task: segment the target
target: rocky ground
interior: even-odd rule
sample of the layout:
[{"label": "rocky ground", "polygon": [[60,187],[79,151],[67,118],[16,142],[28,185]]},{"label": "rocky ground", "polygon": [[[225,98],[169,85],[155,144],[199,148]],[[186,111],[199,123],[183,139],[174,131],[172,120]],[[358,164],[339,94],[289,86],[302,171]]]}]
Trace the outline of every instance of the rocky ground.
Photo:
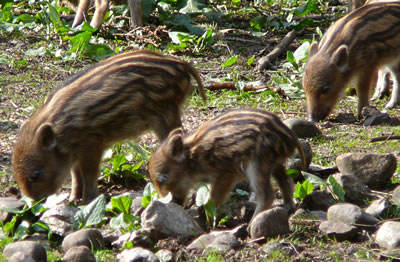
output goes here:
[{"label": "rocky ground", "polygon": [[[334,117],[316,125],[303,121],[285,122],[304,139],[303,143],[311,166],[308,172],[320,178],[313,192],[298,201],[298,206],[294,213],[289,214],[281,205],[281,198],[277,186],[274,208],[261,214],[249,224],[255,202],[248,202],[249,196],[233,192],[230,200],[220,211],[219,219],[229,214],[229,220],[213,229],[208,223],[203,208],[194,207],[186,209],[172,203],[153,202],[146,208],[142,207],[143,186],[124,181],[115,186],[106,181],[100,181],[100,190],[106,195],[92,205],[93,209],[109,202],[111,197],[127,191],[132,201],[128,213],[134,215],[137,222],[131,224],[136,230],[111,229],[110,222],[116,215],[111,211],[107,211],[96,226],[78,230],[77,219],[78,207],[68,204],[64,194],[59,200],[45,206],[48,210],[42,214],[33,209],[19,215],[18,221],[43,222],[50,228],[51,235],[32,229],[30,224],[19,227],[23,240],[9,238],[2,242],[3,258],[13,256],[14,261],[47,261],[94,261],[183,261],[338,261],[399,260],[400,256],[398,251],[400,240],[398,219],[399,215],[400,194],[397,171],[398,145],[395,141],[372,144],[366,142],[372,137],[392,135],[398,133],[398,108],[385,113],[372,110],[363,121],[358,121],[348,113],[355,109],[355,97],[347,97],[339,105]],[[86,59],[68,63],[45,54],[33,57],[26,56],[26,50],[48,45],[37,33],[24,33],[14,35],[0,34],[0,93],[0,183],[1,207],[21,208],[24,203],[14,200],[22,197],[12,176],[11,156],[18,129],[43,100],[52,88],[72,74],[93,62]],[[246,59],[235,69],[221,69],[221,55],[240,53],[244,57],[270,52],[284,35],[265,35],[253,38],[241,29],[225,31],[217,45],[224,47],[226,52],[212,53],[206,56],[183,58],[192,60],[206,82],[240,71],[240,79],[247,79],[250,75],[254,80],[269,81],[270,73],[256,73],[246,65]],[[234,108],[250,106],[264,108],[275,112],[284,120],[290,118],[305,119],[305,99],[278,99],[271,106],[256,93],[244,95],[209,90],[210,103],[206,106],[198,106],[198,99],[192,98],[184,112],[183,121],[186,130],[191,130],[206,120]],[[152,135],[145,135],[137,142],[150,151],[159,143]],[[17,217],[13,212],[2,212],[3,233],[7,232],[5,222]],[[293,50],[300,45],[299,39],[312,36],[311,32],[303,31],[288,49]],[[336,185],[326,181],[330,174],[344,190],[344,197]],[[283,54],[275,63],[279,68],[286,59]],[[61,194],[70,192],[69,181],[63,187]],[[339,147],[334,142],[342,138],[346,141]],[[218,104],[218,97],[227,101],[223,106]],[[381,109],[384,102],[376,102],[376,106]],[[242,184],[240,188],[248,191],[248,186]],[[17,63],[26,59],[27,65]],[[92,214],[89,207],[85,212]],[[243,52],[243,46],[249,47]]]}]

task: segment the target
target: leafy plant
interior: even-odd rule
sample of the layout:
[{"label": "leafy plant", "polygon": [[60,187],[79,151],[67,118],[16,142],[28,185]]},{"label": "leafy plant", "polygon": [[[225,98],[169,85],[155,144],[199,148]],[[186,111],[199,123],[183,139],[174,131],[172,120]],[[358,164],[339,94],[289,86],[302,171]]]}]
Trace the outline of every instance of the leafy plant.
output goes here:
[{"label": "leafy plant", "polygon": [[150,205],[151,202],[157,200],[164,203],[168,203],[171,202],[172,198],[172,194],[170,193],[168,193],[165,197],[161,198],[159,196],[154,186],[150,181],[145,187],[144,190],[142,200],[142,206],[146,208],[146,207]]},{"label": "leafy plant", "polygon": [[[302,175],[304,176],[306,180],[305,182],[309,182],[311,184],[315,187],[317,186],[330,191],[335,198],[340,201],[344,201],[345,199],[345,192],[343,188],[340,184],[338,184],[336,180],[333,176],[329,176],[326,181],[314,175],[307,172],[301,171]],[[305,190],[305,191],[302,189],[298,189],[301,190],[300,196],[301,195],[305,192],[313,193],[312,192]],[[309,184],[305,185],[306,189],[310,186],[308,185]],[[296,191],[297,193],[297,188]]]},{"label": "leafy plant", "polygon": [[79,211],[75,214],[74,219],[75,220],[73,225],[75,229],[80,229],[92,226],[95,226],[100,225],[104,223],[106,218],[105,219],[106,199],[104,194],[100,195],[90,203],[87,205],[82,207],[81,206]]},{"label": "leafy plant", "polygon": [[212,29],[208,28],[200,37],[186,33],[175,31],[170,32],[169,35],[173,43],[168,43],[168,49],[172,51],[182,51],[186,49],[191,49],[195,54],[199,54],[205,49],[211,46],[214,42]]},{"label": "leafy plant", "polygon": [[124,233],[132,231],[140,228],[140,217],[130,214],[130,209],[132,202],[132,198],[128,196],[121,195],[117,196],[111,198],[111,201],[108,206],[106,210],[118,216],[112,218],[110,221],[110,225],[112,228],[122,230],[120,231]]},{"label": "leafy plant", "polygon": [[210,199],[210,191],[207,185],[203,184],[200,184],[196,193],[196,205],[200,207],[203,206],[205,211],[207,221],[208,225],[213,227],[214,228],[215,228],[217,221],[217,212],[216,203]]},{"label": "leafy plant", "polygon": [[313,184],[306,180],[303,183],[297,182],[296,189],[294,195],[294,197],[300,200],[301,201],[303,201],[305,197],[313,192],[314,186]]}]

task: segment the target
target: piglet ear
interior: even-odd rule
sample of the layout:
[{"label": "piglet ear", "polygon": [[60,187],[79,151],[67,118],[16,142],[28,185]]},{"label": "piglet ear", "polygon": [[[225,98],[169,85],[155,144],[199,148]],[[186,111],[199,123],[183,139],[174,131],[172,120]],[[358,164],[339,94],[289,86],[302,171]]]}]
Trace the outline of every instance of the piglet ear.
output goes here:
[{"label": "piglet ear", "polygon": [[50,123],[45,123],[40,126],[37,132],[37,138],[41,146],[46,149],[51,151],[52,150],[56,147],[56,139],[53,127]]},{"label": "piglet ear", "polygon": [[349,67],[348,65],[349,63],[348,47],[345,45],[341,45],[333,54],[333,55],[331,59],[331,63],[335,65],[339,71],[343,73],[347,71]]},{"label": "piglet ear", "polygon": [[310,45],[309,52],[309,58],[315,55],[318,51],[318,42],[314,42]]},{"label": "piglet ear", "polygon": [[183,145],[182,132],[183,134],[182,129],[178,128],[180,129],[176,129],[171,132],[168,137],[167,148],[167,152],[173,157],[177,157],[182,155],[184,146]]}]

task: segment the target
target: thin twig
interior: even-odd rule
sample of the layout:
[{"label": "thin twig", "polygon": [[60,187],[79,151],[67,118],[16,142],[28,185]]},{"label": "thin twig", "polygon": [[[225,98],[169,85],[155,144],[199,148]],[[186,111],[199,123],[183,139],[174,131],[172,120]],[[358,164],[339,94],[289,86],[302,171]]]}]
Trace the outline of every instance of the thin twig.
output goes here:
[{"label": "thin twig", "polygon": [[294,39],[296,35],[296,31],[292,30],[287,34],[285,36],[281,41],[270,53],[258,60],[257,69],[257,70],[261,71],[273,67],[272,62],[278,58],[281,54],[285,52]]},{"label": "thin twig", "polygon": [[399,140],[400,138],[400,136],[389,135],[387,136],[381,136],[373,138],[371,138],[369,142],[372,142],[370,143],[375,142],[382,141],[395,140]]}]

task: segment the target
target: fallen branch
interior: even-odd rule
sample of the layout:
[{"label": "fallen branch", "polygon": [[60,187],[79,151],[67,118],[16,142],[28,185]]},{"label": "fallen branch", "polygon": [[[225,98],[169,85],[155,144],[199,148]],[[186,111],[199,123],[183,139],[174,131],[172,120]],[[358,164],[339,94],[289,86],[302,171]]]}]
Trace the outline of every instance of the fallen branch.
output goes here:
[{"label": "fallen branch", "polygon": [[[206,89],[213,90],[223,90],[221,89],[235,90],[237,89],[236,84],[237,83],[231,82],[209,82],[205,87]],[[284,91],[280,88],[269,87],[265,85],[256,86],[250,85],[246,85],[240,90],[247,91],[259,91],[270,90],[277,93],[282,96],[285,97],[285,95]]]},{"label": "fallen branch", "polygon": [[258,60],[257,68],[256,69],[260,71],[264,70],[268,68],[273,68],[272,62],[278,58],[282,53],[286,51],[289,46],[294,39],[296,35],[296,31],[292,30],[287,34],[286,35],[281,41],[270,53],[263,57]]},{"label": "fallen branch", "polygon": [[387,136],[383,136],[372,138],[370,140],[371,144],[373,142],[383,141],[392,140],[399,140],[400,138],[400,136],[389,135]]}]

